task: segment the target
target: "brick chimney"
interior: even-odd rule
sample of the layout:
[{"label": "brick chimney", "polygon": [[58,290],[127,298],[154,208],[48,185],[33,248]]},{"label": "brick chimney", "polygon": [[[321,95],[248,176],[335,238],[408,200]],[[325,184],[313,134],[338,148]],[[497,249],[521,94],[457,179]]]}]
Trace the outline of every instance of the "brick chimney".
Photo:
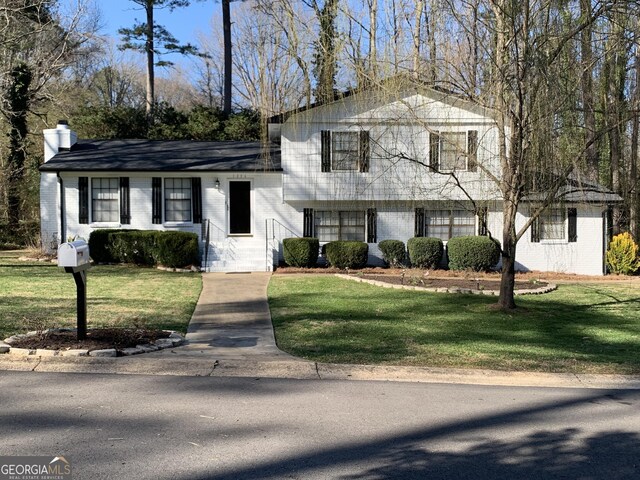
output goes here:
[{"label": "brick chimney", "polygon": [[43,130],[44,138],[44,161],[46,162],[62,150],[69,150],[77,141],[77,134],[69,128],[68,122],[65,120],[59,120],[55,129],[47,129]]}]

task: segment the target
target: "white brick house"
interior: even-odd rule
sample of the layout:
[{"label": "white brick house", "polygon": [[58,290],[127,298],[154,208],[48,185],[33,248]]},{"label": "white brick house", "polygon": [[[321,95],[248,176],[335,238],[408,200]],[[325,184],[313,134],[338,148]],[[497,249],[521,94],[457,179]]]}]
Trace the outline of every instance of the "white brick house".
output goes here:
[{"label": "white brick house", "polygon": [[[428,89],[398,91],[392,99],[384,98],[374,90],[354,92],[333,103],[290,112],[271,119],[270,134],[275,143],[268,146],[245,142],[200,142],[129,140],[76,142],[74,133],[64,124],[45,132],[45,163],[41,168],[41,205],[42,239],[47,249],[72,236],[86,237],[95,228],[180,229],[200,234],[203,246],[203,266],[210,271],[266,270],[277,264],[281,239],[293,236],[317,236],[322,243],[342,238],[369,242],[371,264],[381,263],[378,242],[387,238],[405,241],[414,236],[436,236],[446,241],[453,236],[484,234],[487,230],[496,238],[502,238],[502,208],[499,192],[487,172],[499,172],[496,125],[489,114],[475,105],[439,91]],[[601,275],[606,239],[608,205],[620,198],[599,187],[579,188],[568,185],[562,203],[551,208],[518,244],[517,267],[522,270],[542,270]],[[527,221],[530,207],[527,203],[518,216],[520,226]]]}]

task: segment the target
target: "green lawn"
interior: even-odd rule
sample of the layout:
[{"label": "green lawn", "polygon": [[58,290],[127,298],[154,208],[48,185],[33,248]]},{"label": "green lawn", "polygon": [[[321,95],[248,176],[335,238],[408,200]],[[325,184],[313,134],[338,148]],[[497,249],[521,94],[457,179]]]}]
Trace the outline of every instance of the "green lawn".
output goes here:
[{"label": "green lawn", "polygon": [[518,297],[518,303],[522,308],[514,314],[494,310],[495,297],[428,293],[387,289],[328,276],[276,276],[272,278],[269,288],[270,306],[279,347],[295,355],[322,362],[409,365],[539,371],[640,374],[640,290],[637,285],[621,284],[563,285],[548,295]]},{"label": "green lawn", "polygon": [[[107,326],[161,328],[185,332],[202,287],[200,273],[177,273],[119,265],[115,266],[96,266],[89,270],[87,283],[88,327]],[[76,287],[72,276],[51,263],[17,261],[15,252],[0,252],[0,340],[13,333],[42,328],[76,326]]]}]

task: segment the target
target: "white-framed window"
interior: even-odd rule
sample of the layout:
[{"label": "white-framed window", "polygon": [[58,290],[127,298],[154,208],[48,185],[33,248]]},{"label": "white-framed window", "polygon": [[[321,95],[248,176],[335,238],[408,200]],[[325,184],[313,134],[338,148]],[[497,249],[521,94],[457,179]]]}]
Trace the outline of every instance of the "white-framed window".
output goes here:
[{"label": "white-framed window", "polygon": [[439,238],[444,241],[454,237],[469,236],[475,235],[476,227],[476,221],[474,213],[466,210],[458,210],[447,209],[443,210],[425,210],[425,236]]},{"label": "white-framed window", "polygon": [[360,132],[344,131],[334,131],[332,134],[332,153],[331,160],[332,170],[358,170],[359,158],[359,154]]},{"label": "white-framed window", "polygon": [[170,222],[190,222],[192,219],[192,182],[191,178],[164,178],[164,185],[165,221]]},{"label": "white-framed window", "polygon": [[549,208],[542,212],[539,218],[539,240],[566,240],[566,216],[567,210],[564,208]]},{"label": "white-framed window", "polygon": [[97,223],[112,223],[119,222],[120,217],[119,202],[119,178],[91,178],[91,221]]},{"label": "white-framed window", "polygon": [[322,242],[327,242],[339,240],[365,241],[366,237],[366,216],[364,211],[316,211],[314,217],[315,236]]}]

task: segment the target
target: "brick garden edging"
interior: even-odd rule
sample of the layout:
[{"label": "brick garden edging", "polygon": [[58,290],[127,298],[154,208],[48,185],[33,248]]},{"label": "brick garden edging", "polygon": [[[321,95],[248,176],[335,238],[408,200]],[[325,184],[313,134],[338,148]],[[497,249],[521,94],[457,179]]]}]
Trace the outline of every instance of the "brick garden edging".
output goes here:
[{"label": "brick garden edging", "polygon": [[185,342],[185,338],[177,332],[171,331],[168,338],[161,338],[150,344],[138,345],[132,348],[91,350],[85,349],[58,350],[40,349],[32,349],[11,347],[12,342],[31,336],[35,336],[49,332],[71,332],[76,329],[64,328],[59,329],[53,329],[42,332],[33,331],[26,334],[20,334],[9,337],[0,342],[0,354],[9,354],[23,356],[33,356],[90,357],[111,357],[135,355],[180,346]]},{"label": "brick garden edging", "polygon": [[[474,294],[492,296],[499,296],[499,290],[481,290],[456,287],[425,287],[410,285],[401,285],[349,275],[336,273],[335,276],[340,278],[387,288],[422,291],[440,293]],[[515,295],[535,295],[547,293],[557,289],[557,285],[549,283],[546,286],[535,289],[522,289],[513,291]]]}]

